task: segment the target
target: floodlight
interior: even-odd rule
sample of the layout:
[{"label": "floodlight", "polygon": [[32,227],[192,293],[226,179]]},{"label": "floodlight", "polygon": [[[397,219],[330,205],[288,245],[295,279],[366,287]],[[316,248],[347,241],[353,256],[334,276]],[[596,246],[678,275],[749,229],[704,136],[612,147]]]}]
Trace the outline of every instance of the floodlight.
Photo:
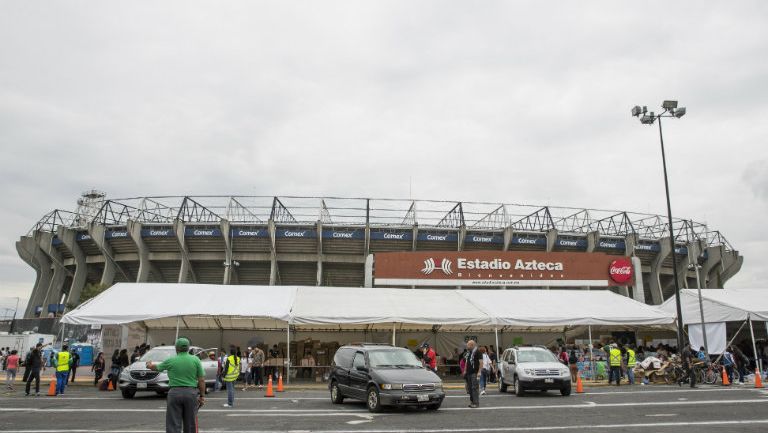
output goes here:
[{"label": "floodlight", "polygon": [[644,124],[651,124],[655,121],[654,120],[653,116],[650,116],[646,114],[640,118],[641,123]]},{"label": "floodlight", "polygon": [[642,114],[648,113],[647,112],[647,106],[643,106],[642,109]]},{"label": "floodlight", "polygon": [[662,105],[662,108],[669,110],[673,110],[673,109],[677,108],[678,102],[673,100],[665,100]]},{"label": "floodlight", "polygon": [[636,117],[640,115],[638,114],[641,114],[641,107],[636,105],[636,106],[633,107],[631,111],[632,115],[632,116]]},{"label": "floodlight", "polygon": [[676,118],[680,118],[686,114],[686,108],[684,107],[680,107],[682,108],[677,109],[674,111],[674,115]]}]

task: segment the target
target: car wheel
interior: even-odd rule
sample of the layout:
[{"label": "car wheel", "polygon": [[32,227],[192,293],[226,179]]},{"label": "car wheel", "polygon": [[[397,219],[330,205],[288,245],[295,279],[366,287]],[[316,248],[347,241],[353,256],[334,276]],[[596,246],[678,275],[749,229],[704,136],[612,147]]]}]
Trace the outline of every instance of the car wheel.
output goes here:
[{"label": "car wheel", "polygon": [[569,384],[567,387],[561,389],[560,391],[562,396],[569,396],[571,393],[572,388]]},{"label": "car wheel", "polygon": [[368,387],[367,398],[367,406],[369,411],[375,413],[380,412],[382,407],[378,390],[374,386]]},{"label": "car wheel", "polygon": [[441,406],[441,403],[435,403],[437,404],[432,404],[427,406],[427,410],[430,411],[434,411],[438,410]]},{"label": "car wheel", "polygon": [[505,384],[502,377],[500,375],[498,379],[498,384],[499,392],[505,393],[506,391],[507,393],[507,384]]},{"label": "car wheel", "polygon": [[136,391],[135,390],[125,389],[123,390],[121,390],[121,391],[123,398],[128,399],[132,399],[135,395]]},{"label": "car wheel", "polygon": [[338,386],[338,383],[334,381],[333,383],[332,381],[330,392],[331,396],[331,400],[333,404],[339,404],[343,403],[344,398]]},{"label": "car wheel", "polygon": [[516,396],[520,397],[524,396],[524,390],[519,382],[517,377],[515,377],[514,380],[513,384]]}]

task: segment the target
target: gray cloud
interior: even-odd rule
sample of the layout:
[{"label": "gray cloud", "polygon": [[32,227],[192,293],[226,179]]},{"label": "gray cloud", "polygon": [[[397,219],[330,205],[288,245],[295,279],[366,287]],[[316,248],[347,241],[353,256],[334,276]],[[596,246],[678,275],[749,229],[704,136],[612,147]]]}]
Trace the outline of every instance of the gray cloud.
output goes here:
[{"label": "gray cloud", "polygon": [[27,291],[35,276],[16,256],[13,242],[50,208],[72,208],[80,191],[93,187],[107,191],[111,197],[168,194],[266,194],[408,197],[410,180],[418,198],[518,202],[664,212],[664,202],[657,129],[642,126],[628,115],[632,104],[656,106],[665,98],[680,98],[690,115],[664,124],[675,215],[705,221],[721,231],[748,258],[733,286],[757,285],[767,270],[754,258],[764,256],[767,242],[758,230],[766,204],[755,202],[753,192],[765,200],[767,152],[760,141],[767,135],[768,89],[762,84],[768,70],[765,2],[670,2],[563,4],[557,6],[498,2],[469,5],[463,2],[228,2],[214,5],[202,2],[47,2],[45,6],[6,1],[0,22],[0,176],[6,194],[0,209],[0,291]]}]

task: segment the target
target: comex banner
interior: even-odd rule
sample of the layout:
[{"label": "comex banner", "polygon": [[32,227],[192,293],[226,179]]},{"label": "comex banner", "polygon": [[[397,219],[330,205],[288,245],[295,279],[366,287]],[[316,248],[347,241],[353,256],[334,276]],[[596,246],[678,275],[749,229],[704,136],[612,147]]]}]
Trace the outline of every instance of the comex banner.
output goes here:
[{"label": "comex banner", "polygon": [[584,286],[603,287],[632,285],[634,273],[630,258],[602,253],[544,252],[511,251],[505,252],[479,251],[475,252],[407,252],[375,253],[374,258],[374,284],[380,286],[404,285],[427,286],[538,286],[563,287]]}]

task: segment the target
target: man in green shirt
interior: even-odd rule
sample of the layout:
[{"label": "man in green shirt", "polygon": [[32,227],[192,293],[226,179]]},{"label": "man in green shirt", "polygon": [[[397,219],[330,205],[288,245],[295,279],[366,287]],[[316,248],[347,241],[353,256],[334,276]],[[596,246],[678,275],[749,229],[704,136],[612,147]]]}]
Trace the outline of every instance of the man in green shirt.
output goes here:
[{"label": "man in green shirt", "polygon": [[151,370],[168,372],[170,390],[167,397],[166,428],[166,433],[197,433],[197,410],[205,403],[205,380],[203,367],[199,358],[189,354],[190,341],[185,338],[180,338],[175,341],[176,356],[169,358],[158,365],[147,361],[146,367]]}]

